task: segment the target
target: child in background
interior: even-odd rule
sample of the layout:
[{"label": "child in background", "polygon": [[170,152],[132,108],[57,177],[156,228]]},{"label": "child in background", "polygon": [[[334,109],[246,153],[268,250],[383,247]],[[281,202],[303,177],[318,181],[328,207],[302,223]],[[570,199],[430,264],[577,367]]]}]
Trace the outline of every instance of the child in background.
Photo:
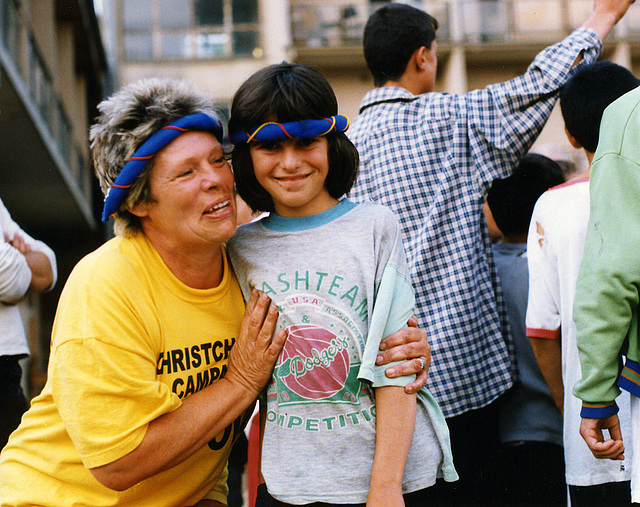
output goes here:
[{"label": "child in background", "polygon": [[288,330],[287,344],[277,364],[263,404],[263,432],[261,470],[267,485],[259,490],[257,505],[356,504],[400,506],[437,504],[427,489],[439,478],[456,481],[446,424],[436,402],[424,388],[416,396],[404,394],[401,382],[393,383],[374,362],[380,340],[403,327],[413,313],[414,299],[397,220],[387,208],[371,203],[356,205],[344,197],[356,180],[358,152],[344,134],[349,120],[337,114],[337,99],[325,78],[309,67],[284,63],[259,70],[240,87],[233,100],[229,128],[234,148],[232,158],[238,192],[254,211],[271,212],[268,217],[240,228],[228,245],[234,268],[245,294],[258,287],[268,293],[280,310],[279,327]]},{"label": "child in background", "polygon": [[566,505],[566,484],[564,478],[564,461],[562,443],[562,416],[556,405],[537,363],[530,342],[525,333],[525,320],[528,292],[527,237],[531,215],[536,201],[541,194],[549,188],[564,182],[563,172],[560,165],[543,155],[528,153],[509,177],[494,181],[489,191],[485,208],[490,233],[495,230],[499,239],[492,246],[495,263],[505,301],[516,354],[517,380],[503,398],[499,414],[500,437],[504,468],[501,478],[505,505]]},{"label": "child in background", "polygon": [[[589,170],[583,176],[545,192],[536,203],[531,221],[528,242],[529,274],[529,298],[526,317],[527,329],[538,363],[558,406],[564,413],[564,444],[567,481],[572,507],[593,505],[595,498],[600,505],[630,505],[630,468],[627,461],[596,460],[579,435],[581,401],[572,394],[573,386],[581,375],[576,338],[576,327],[573,317],[573,307],[579,266],[582,258],[590,207]],[[574,148],[583,149],[590,165],[597,147],[601,119],[605,108],[620,96],[638,86],[639,82],[627,69],[610,62],[602,61],[580,67],[560,92],[560,104],[568,139]],[[628,432],[629,412],[629,398],[627,392],[620,398],[622,430]],[[631,457],[630,445],[624,454]]]}]

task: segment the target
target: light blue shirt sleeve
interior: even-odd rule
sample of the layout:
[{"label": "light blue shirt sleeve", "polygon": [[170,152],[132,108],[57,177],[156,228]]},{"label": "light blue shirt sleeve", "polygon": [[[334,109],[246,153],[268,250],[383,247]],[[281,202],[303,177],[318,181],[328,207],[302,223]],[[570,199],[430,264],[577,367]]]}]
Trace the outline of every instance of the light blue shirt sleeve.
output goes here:
[{"label": "light blue shirt sleeve", "polygon": [[414,294],[410,281],[401,273],[397,269],[395,265],[388,264],[385,268],[378,288],[373,312],[370,321],[369,333],[363,356],[362,364],[358,376],[359,380],[370,382],[375,387],[392,385],[403,386],[415,380],[415,375],[401,377],[392,379],[385,376],[385,369],[400,362],[392,363],[382,366],[375,366],[375,360],[379,350],[379,345],[382,340],[406,326],[409,319],[413,314],[415,305]]}]

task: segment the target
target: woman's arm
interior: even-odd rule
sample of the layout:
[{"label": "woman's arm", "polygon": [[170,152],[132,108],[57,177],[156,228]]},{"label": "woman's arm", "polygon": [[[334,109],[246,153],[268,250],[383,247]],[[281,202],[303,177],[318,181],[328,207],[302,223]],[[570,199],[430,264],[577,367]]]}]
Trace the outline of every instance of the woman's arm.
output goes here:
[{"label": "woman's arm", "polygon": [[401,387],[391,386],[375,388],[376,408],[376,445],[369,492],[367,503],[367,507],[403,507],[402,484],[405,464],[414,431],[416,412],[416,395],[407,395]]},{"label": "woman's arm", "polygon": [[234,421],[253,403],[270,377],[274,365],[286,338],[284,331],[279,333],[271,340],[278,316],[277,311],[266,295],[253,292],[247,307],[238,338],[230,354],[228,370],[224,377],[203,390],[185,398],[179,408],[158,418],[150,423],[143,439],[139,446],[127,455],[109,464],[90,469],[96,479],[106,487],[120,491],[127,489],[139,482],[181,463],[205,445]]},{"label": "woman's arm", "polygon": [[383,340],[380,345],[380,352],[376,359],[376,365],[383,365],[391,362],[404,360],[404,362],[385,369],[386,377],[393,378],[417,374],[416,380],[405,386],[405,393],[410,394],[415,393],[425,386],[431,359],[431,349],[426,331],[417,327],[418,322],[416,317],[412,316],[408,323],[408,327],[400,330]]}]

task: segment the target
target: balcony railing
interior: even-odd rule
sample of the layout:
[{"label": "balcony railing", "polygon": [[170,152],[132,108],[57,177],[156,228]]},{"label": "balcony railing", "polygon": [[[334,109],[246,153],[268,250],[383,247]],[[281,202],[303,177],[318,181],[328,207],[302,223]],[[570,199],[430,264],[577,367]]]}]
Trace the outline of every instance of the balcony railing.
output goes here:
[{"label": "balcony railing", "polygon": [[361,42],[363,28],[369,14],[369,1],[361,1],[345,0],[332,2],[316,2],[308,1],[291,3],[292,36],[295,45],[310,47],[332,47],[353,44],[357,44]]},{"label": "balcony railing", "polygon": [[3,0],[0,4],[0,42],[13,65],[41,119],[50,136],[54,140],[56,149],[79,188],[85,195],[89,195],[89,180],[84,157],[79,147],[73,140],[71,123],[65,111],[60,97],[55,91],[52,75],[39,49],[33,32],[20,14],[18,4],[13,0]]},{"label": "balcony railing", "polygon": [[[492,43],[551,42],[569,33],[586,19],[592,8],[593,0],[424,0],[413,3],[435,17],[439,24],[437,35],[439,41],[472,45]],[[370,13],[386,2],[363,0],[339,0],[331,2],[320,0],[290,0],[293,42],[296,47],[316,48],[361,45],[363,28]],[[640,6],[634,5],[613,32],[612,38],[623,36],[639,38],[640,34]]]}]

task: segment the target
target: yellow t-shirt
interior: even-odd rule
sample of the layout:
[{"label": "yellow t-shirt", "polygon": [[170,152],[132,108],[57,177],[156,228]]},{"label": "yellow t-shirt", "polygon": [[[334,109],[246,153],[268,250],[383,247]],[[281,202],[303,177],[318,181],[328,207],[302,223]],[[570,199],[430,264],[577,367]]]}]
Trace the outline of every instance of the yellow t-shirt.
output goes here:
[{"label": "yellow t-shirt", "polygon": [[149,422],[180,407],[182,398],[211,384],[225,373],[230,349],[237,335],[244,309],[242,295],[225,256],[224,277],[219,287],[208,290],[191,289],[174,277],[145,236],[141,234],[133,238],[115,238],[84,258],[73,270],[61,295],[54,325],[47,383],[42,393],[37,397],[0,457],[0,505],[85,505],[89,506],[126,505],[173,506],[192,505],[204,497],[226,502],[226,464],[233,440],[242,427],[237,423],[182,463],[123,492],[112,491],[100,484],[87,469],[113,462],[136,448],[144,437]]}]

